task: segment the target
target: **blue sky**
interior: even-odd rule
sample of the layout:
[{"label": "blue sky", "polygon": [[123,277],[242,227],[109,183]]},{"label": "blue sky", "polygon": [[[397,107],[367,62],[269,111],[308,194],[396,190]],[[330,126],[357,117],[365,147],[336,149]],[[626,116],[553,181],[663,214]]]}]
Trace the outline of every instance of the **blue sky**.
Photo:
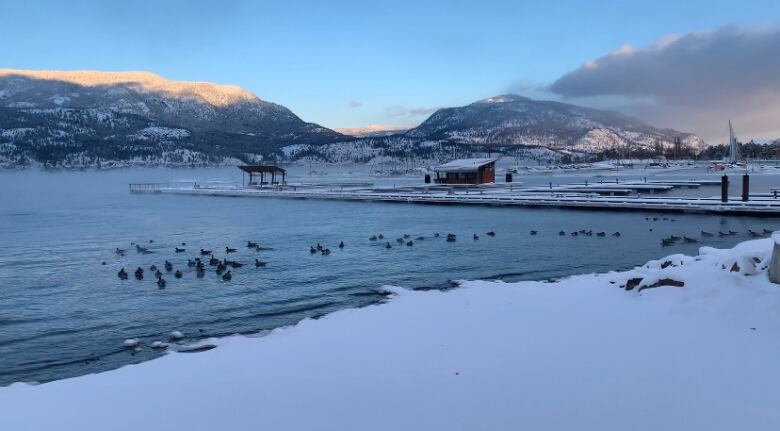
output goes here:
[{"label": "blue sky", "polygon": [[372,124],[413,124],[421,121],[436,107],[460,105],[498,94],[551,84],[562,75],[625,44],[639,47],[651,45],[664,36],[713,31],[730,24],[742,28],[771,28],[780,21],[780,1],[725,2],[721,1],[611,1],[593,2],[561,1],[399,1],[395,2],[333,1],[312,2],[304,1],[245,2],[235,1],[0,1],[0,68],[34,69],[148,70],[174,80],[194,80],[236,84],[254,92],[262,99],[284,104],[305,120],[336,128]]}]

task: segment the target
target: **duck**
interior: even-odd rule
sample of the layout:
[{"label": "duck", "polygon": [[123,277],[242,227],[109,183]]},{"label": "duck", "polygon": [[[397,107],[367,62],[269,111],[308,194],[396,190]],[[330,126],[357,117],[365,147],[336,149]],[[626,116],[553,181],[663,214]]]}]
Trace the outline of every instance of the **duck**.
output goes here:
[{"label": "duck", "polygon": [[205,256],[213,254],[211,250],[205,250],[201,248],[200,251],[200,255]]},{"label": "duck", "polygon": [[496,236],[496,233],[494,231],[490,231],[486,233],[487,235],[492,237]]},{"label": "duck", "polygon": [[425,240],[425,237],[423,236],[419,236],[415,239],[418,240]]},{"label": "duck", "polygon": [[479,235],[475,234],[473,234],[473,240],[479,240]]},{"label": "duck", "polygon": [[339,248],[343,249],[345,246],[344,242],[342,241],[341,241],[338,246]]},{"label": "duck", "polygon": [[143,279],[144,272],[142,268],[140,267],[138,267],[135,272],[135,274],[134,274],[136,279],[141,280]]},{"label": "duck", "polygon": [[713,235],[713,234],[703,230],[701,230],[701,236],[706,237],[712,237]]},{"label": "duck", "polygon": [[530,230],[530,235],[537,235],[538,232],[535,230]]},{"label": "duck", "polygon": [[406,246],[413,246],[413,241],[409,240],[411,241],[406,242]]},{"label": "duck", "polygon": [[119,279],[126,280],[128,277],[128,275],[124,268],[121,268],[118,274]]},{"label": "duck", "polygon": [[226,266],[221,263],[217,266],[217,267],[216,271],[218,275],[220,275],[227,269]]},{"label": "duck", "polygon": [[385,247],[387,249],[393,248],[392,247],[391,245],[390,242],[386,242]]},{"label": "duck", "polygon": [[368,239],[371,241],[377,241],[378,239],[378,237],[374,235],[375,236],[372,236]]},{"label": "duck", "polygon": [[322,255],[329,255],[331,252],[329,248],[323,248],[321,251]]},{"label": "duck", "polygon": [[588,236],[592,236],[593,233],[592,230],[589,230],[585,232],[585,235]]},{"label": "duck", "polygon": [[446,242],[452,242],[456,241],[456,235],[454,234],[447,234]]},{"label": "duck", "polygon": [[558,232],[559,236],[565,236],[566,234],[566,232],[562,230]]},{"label": "duck", "polygon": [[577,231],[573,231],[572,233],[571,231],[571,236],[578,236],[578,232]]},{"label": "duck", "polygon": [[174,274],[175,278],[182,278],[183,275],[181,271],[180,270],[176,270]]},{"label": "duck", "polygon": [[157,266],[153,264],[149,267],[149,269],[152,273],[153,272],[157,271]]},{"label": "duck", "polygon": [[400,237],[396,239],[396,242],[399,243],[403,243],[404,241],[404,239]]},{"label": "duck", "polygon": [[378,237],[378,239],[384,239],[384,235],[383,234],[379,234]]},{"label": "duck", "polygon": [[689,243],[697,243],[698,241],[697,239],[685,236],[683,236],[683,238],[684,242]]},{"label": "duck", "polygon": [[739,232],[729,230],[729,235],[735,235]]},{"label": "duck", "polygon": [[668,238],[662,238],[661,241],[661,245],[665,247],[668,246],[674,245],[674,241]]},{"label": "duck", "polygon": [[229,281],[232,279],[232,275],[231,271],[228,271],[222,275],[222,280],[225,281]]},{"label": "duck", "polygon": [[219,259],[215,258],[212,253],[210,260],[209,261],[210,266],[216,266],[221,263],[220,262]]},{"label": "duck", "polygon": [[164,278],[160,277],[157,281],[157,285],[159,289],[164,289],[166,285],[166,282]]},{"label": "duck", "polygon": [[247,244],[247,248],[256,248],[258,245],[258,243],[250,241],[248,241]]},{"label": "duck", "polygon": [[225,250],[226,254],[237,252],[237,249],[228,247],[225,247]]},{"label": "duck", "polygon": [[310,252],[311,254],[315,254],[317,251],[314,246],[310,246]]},{"label": "duck", "polygon": [[196,262],[192,260],[188,259],[187,264],[188,267],[192,267],[196,266]]},{"label": "duck", "polygon": [[772,230],[764,228],[763,231],[764,234],[772,234],[773,232]]},{"label": "duck", "polygon": [[677,240],[683,239],[681,237],[673,235],[672,236],[671,234],[669,238],[674,241],[679,241]]},{"label": "duck", "polygon": [[116,254],[121,256],[124,255],[125,251],[124,249],[116,248],[115,253]]},{"label": "duck", "polygon": [[166,271],[172,271],[173,267],[172,263],[166,260],[165,259],[164,266]]},{"label": "duck", "polygon": [[266,266],[267,263],[259,260],[257,259],[255,259],[255,266],[258,267],[262,267]]},{"label": "duck", "polygon": [[728,236],[729,234],[729,233],[721,231],[718,232],[719,236]]},{"label": "duck", "polygon": [[186,244],[187,243],[183,242],[182,241],[181,246],[186,246]]},{"label": "duck", "polygon": [[601,232],[597,232],[596,235],[600,237],[605,237],[606,235],[606,233],[602,231]]},{"label": "duck", "polygon": [[136,251],[139,253],[143,253],[147,251],[148,251],[148,249],[140,246],[141,245],[136,244]]},{"label": "duck", "polygon": [[157,279],[158,277],[158,279],[162,277],[162,273],[158,270],[156,270],[154,274]]},{"label": "duck", "polygon": [[186,249],[182,248],[175,247],[175,253],[181,253],[186,251]]},{"label": "duck", "polygon": [[439,232],[433,234],[434,237],[438,237],[441,235],[438,233]]},{"label": "duck", "polygon": [[753,231],[749,229],[748,228],[748,232],[751,237],[756,237],[763,236],[760,233]]},{"label": "duck", "polygon": [[614,237],[620,237],[621,235],[621,233],[619,232],[615,232],[611,235]]},{"label": "duck", "polygon": [[408,234],[404,234],[402,235],[404,239],[406,239],[410,238],[410,235]]}]

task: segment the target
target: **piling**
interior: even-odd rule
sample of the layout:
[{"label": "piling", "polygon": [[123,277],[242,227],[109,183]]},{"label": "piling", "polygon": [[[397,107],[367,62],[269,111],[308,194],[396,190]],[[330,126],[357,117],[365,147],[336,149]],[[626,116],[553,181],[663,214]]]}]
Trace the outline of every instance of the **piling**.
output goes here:
[{"label": "piling", "polygon": [[772,283],[776,284],[780,284],[780,232],[772,234],[773,243],[773,247],[771,259],[768,271],[769,279]]},{"label": "piling", "polygon": [[431,176],[428,174],[426,174],[424,178],[425,185],[426,184],[430,184],[431,182]]},{"label": "piling", "polygon": [[505,176],[505,182],[508,183],[512,183],[513,181],[513,176],[511,172],[507,172]]},{"label": "piling", "polygon": [[749,201],[749,176],[746,172],[743,176],[742,181],[742,201],[745,202]]},{"label": "piling", "polygon": [[728,176],[724,174],[721,179],[721,201],[725,203],[726,202],[728,202],[728,195],[729,183]]}]

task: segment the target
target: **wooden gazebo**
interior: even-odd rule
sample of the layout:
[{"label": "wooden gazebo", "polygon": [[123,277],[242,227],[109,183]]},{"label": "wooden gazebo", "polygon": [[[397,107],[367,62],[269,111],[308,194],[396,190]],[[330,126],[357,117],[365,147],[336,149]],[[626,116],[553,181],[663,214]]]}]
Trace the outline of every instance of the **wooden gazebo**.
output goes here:
[{"label": "wooden gazebo", "polygon": [[[249,179],[248,186],[254,186],[270,184],[285,184],[286,170],[277,166],[269,165],[246,165],[244,166],[238,166],[242,171],[249,174]],[[265,175],[270,173],[270,182],[266,180]],[[260,182],[257,182],[255,177],[258,173],[260,176]],[[281,181],[277,181],[278,175],[281,175]]]}]

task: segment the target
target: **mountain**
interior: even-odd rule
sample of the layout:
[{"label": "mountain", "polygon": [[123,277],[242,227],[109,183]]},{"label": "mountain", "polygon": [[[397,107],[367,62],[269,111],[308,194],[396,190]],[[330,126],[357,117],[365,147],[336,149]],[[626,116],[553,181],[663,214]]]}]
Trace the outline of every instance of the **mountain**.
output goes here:
[{"label": "mountain", "polygon": [[444,140],[458,143],[490,145],[527,145],[554,148],[565,148],[590,152],[595,152],[630,144],[633,148],[652,148],[657,144],[672,146],[676,138],[681,138],[682,144],[696,150],[701,150],[705,144],[700,138],[692,134],[653,127],[637,119],[614,112],[582,107],[553,101],[539,101],[512,94],[488,98],[462,107],[439,109],[420,125],[406,133],[407,137],[431,140]]},{"label": "mountain", "polygon": [[253,94],[237,86],[198,82],[171,81],[147,72],[44,71],[0,70],[0,164],[20,164],[36,162],[51,166],[98,166],[117,163],[203,165],[236,158],[253,160],[289,144],[321,144],[349,138],[334,131],[302,120],[284,106],[261,100]]},{"label": "mountain", "polygon": [[404,133],[413,128],[415,126],[409,125],[410,126],[394,125],[373,124],[363,127],[341,128],[333,129],[342,134],[355,137],[378,137]]}]

